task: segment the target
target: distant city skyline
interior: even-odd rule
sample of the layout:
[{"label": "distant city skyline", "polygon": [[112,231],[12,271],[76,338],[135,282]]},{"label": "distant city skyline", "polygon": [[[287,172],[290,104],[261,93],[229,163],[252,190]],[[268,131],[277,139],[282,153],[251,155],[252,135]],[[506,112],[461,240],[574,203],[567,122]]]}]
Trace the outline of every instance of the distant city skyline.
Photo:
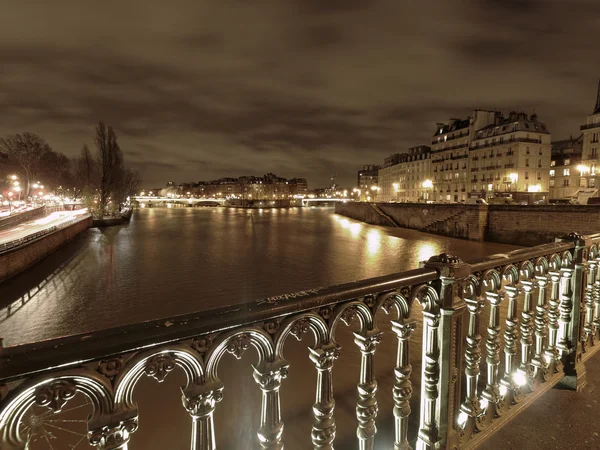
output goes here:
[{"label": "distant city skyline", "polygon": [[520,0],[446,3],[431,0],[408,5],[384,0],[374,2],[297,0],[289,2],[232,3],[212,1],[190,4],[185,8],[164,8],[161,1],[132,1],[122,5],[104,3],[92,12],[85,5],[72,0],[35,6],[15,2],[3,10],[0,45],[4,73],[0,79],[0,136],[31,131],[43,137],[56,150],[75,157],[84,143],[92,144],[89,130],[101,119],[114,126],[129,163],[140,171],[144,186],[161,185],[168,180],[196,180],[272,172],[282,176],[307,178],[310,186],[327,186],[335,173],[338,185],[353,186],[357,170],[365,164],[379,164],[388,156],[429,142],[437,123],[469,115],[474,108],[534,112],[546,123],[554,141],[578,135],[583,118],[592,111],[600,70],[596,38],[600,3],[595,0],[549,1]]}]

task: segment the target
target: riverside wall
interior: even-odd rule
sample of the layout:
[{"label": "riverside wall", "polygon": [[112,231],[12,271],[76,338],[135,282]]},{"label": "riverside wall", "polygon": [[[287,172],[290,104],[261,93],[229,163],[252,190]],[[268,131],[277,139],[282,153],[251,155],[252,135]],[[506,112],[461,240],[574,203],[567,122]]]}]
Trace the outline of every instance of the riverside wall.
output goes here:
[{"label": "riverside wall", "polygon": [[0,282],[5,280],[23,271],[49,255],[57,249],[71,240],[80,233],[91,227],[92,223],[92,218],[90,216],[71,225],[41,237],[33,241],[30,241],[19,247],[14,248],[0,254]]},{"label": "riverside wall", "polygon": [[[378,209],[394,221],[400,227],[457,238],[530,246],[551,242],[574,231],[584,234],[596,233],[600,228],[600,205],[480,205],[405,203],[377,203]],[[385,218],[370,203],[337,203],[335,209],[337,213],[353,219],[380,226],[390,226],[390,220]]]}]

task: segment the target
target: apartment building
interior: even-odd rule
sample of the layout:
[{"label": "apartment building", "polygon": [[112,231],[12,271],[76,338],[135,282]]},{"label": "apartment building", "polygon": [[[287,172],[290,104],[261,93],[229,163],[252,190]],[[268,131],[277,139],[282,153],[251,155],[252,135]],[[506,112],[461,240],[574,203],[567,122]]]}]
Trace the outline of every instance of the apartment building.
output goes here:
[{"label": "apartment building", "polygon": [[419,202],[428,200],[432,193],[431,172],[431,148],[427,146],[423,145],[409,148],[408,152],[395,154],[385,159],[382,167],[379,171],[378,177],[380,190],[379,197],[380,201],[393,202]]},{"label": "apartment building", "polygon": [[579,190],[581,185],[581,174],[578,168],[581,168],[583,147],[583,134],[578,137],[552,142],[551,160],[549,174],[549,199],[562,199],[573,198]]},{"label": "apartment building", "polygon": [[470,185],[471,195],[486,198],[502,196],[509,196],[516,201],[531,203],[548,199],[549,191],[549,174],[551,158],[551,135],[546,125],[539,121],[535,113],[529,116],[525,113],[512,111],[506,119],[501,113],[497,113],[492,124],[476,129],[470,147]]},{"label": "apartment building", "polygon": [[496,118],[500,116],[500,112],[477,109],[473,111],[473,115],[464,119],[451,119],[448,124],[438,122],[436,130],[432,138],[431,159],[433,190],[433,199],[437,202],[464,202],[469,196],[470,190],[470,147],[476,131],[482,129],[495,122]]},{"label": "apartment building", "polygon": [[600,188],[600,182],[599,176],[600,168],[599,154],[600,146],[600,80],[599,82],[595,106],[593,112],[587,116],[586,124],[580,127],[583,141],[582,155],[580,167],[581,171],[581,186],[587,188]]}]

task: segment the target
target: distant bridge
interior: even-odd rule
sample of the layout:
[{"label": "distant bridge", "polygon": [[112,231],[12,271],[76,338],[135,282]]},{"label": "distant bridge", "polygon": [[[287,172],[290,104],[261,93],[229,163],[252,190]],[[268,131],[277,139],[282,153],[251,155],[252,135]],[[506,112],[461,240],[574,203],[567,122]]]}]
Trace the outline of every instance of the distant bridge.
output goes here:
[{"label": "distant bridge", "polygon": [[149,204],[147,203],[158,204],[163,203],[193,205],[200,203],[217,203],[222,206],[225,205],[227,200],[224,198],[188,198],[180,197],[182,198],[169,197],[147,196],[135,196],[130,199],[140,202],[138,203]]},{"label": "distant bridge", "polygon": [[339,202],[346,202],[353,201],[349,199],[333,198],[303,198],[302,201],[302,206],[309,206],[309,204],[314,203],[320,203]]}]

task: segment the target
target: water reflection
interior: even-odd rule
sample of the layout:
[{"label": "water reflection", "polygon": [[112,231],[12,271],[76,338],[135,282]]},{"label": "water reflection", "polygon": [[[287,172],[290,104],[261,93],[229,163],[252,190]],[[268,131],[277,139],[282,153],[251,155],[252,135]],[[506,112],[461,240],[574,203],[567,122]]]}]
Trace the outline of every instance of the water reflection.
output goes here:
[{"label": "water reflection", "polygon": [[417,249],[416,253],[419,261],[426,261],[432,256],[436,254],[436,246],[433,244],[425,241],[422,241],[417,245]]},{"label": "water reflection", "polygon": [[368,253],[372,256],[376,256],[379,251],[381,247],[381,233],[376,229],[371,229],[367,234],[367,247]]},{"label": "water reflection", "polygon": [[416,268],[433,254],[447,252],[468,259],[511,250],[512,246],[465,241],[423,234],[412,230],[375,227],[333,214],[332,209],[306,208],[254,211],[220,208],[146,208],[136,211],[129,226],[89,230],[25,273],[2,284],[3,311],[0,320],[0,334],[7,346],[175,315],[313,288],[343,283]]}]

